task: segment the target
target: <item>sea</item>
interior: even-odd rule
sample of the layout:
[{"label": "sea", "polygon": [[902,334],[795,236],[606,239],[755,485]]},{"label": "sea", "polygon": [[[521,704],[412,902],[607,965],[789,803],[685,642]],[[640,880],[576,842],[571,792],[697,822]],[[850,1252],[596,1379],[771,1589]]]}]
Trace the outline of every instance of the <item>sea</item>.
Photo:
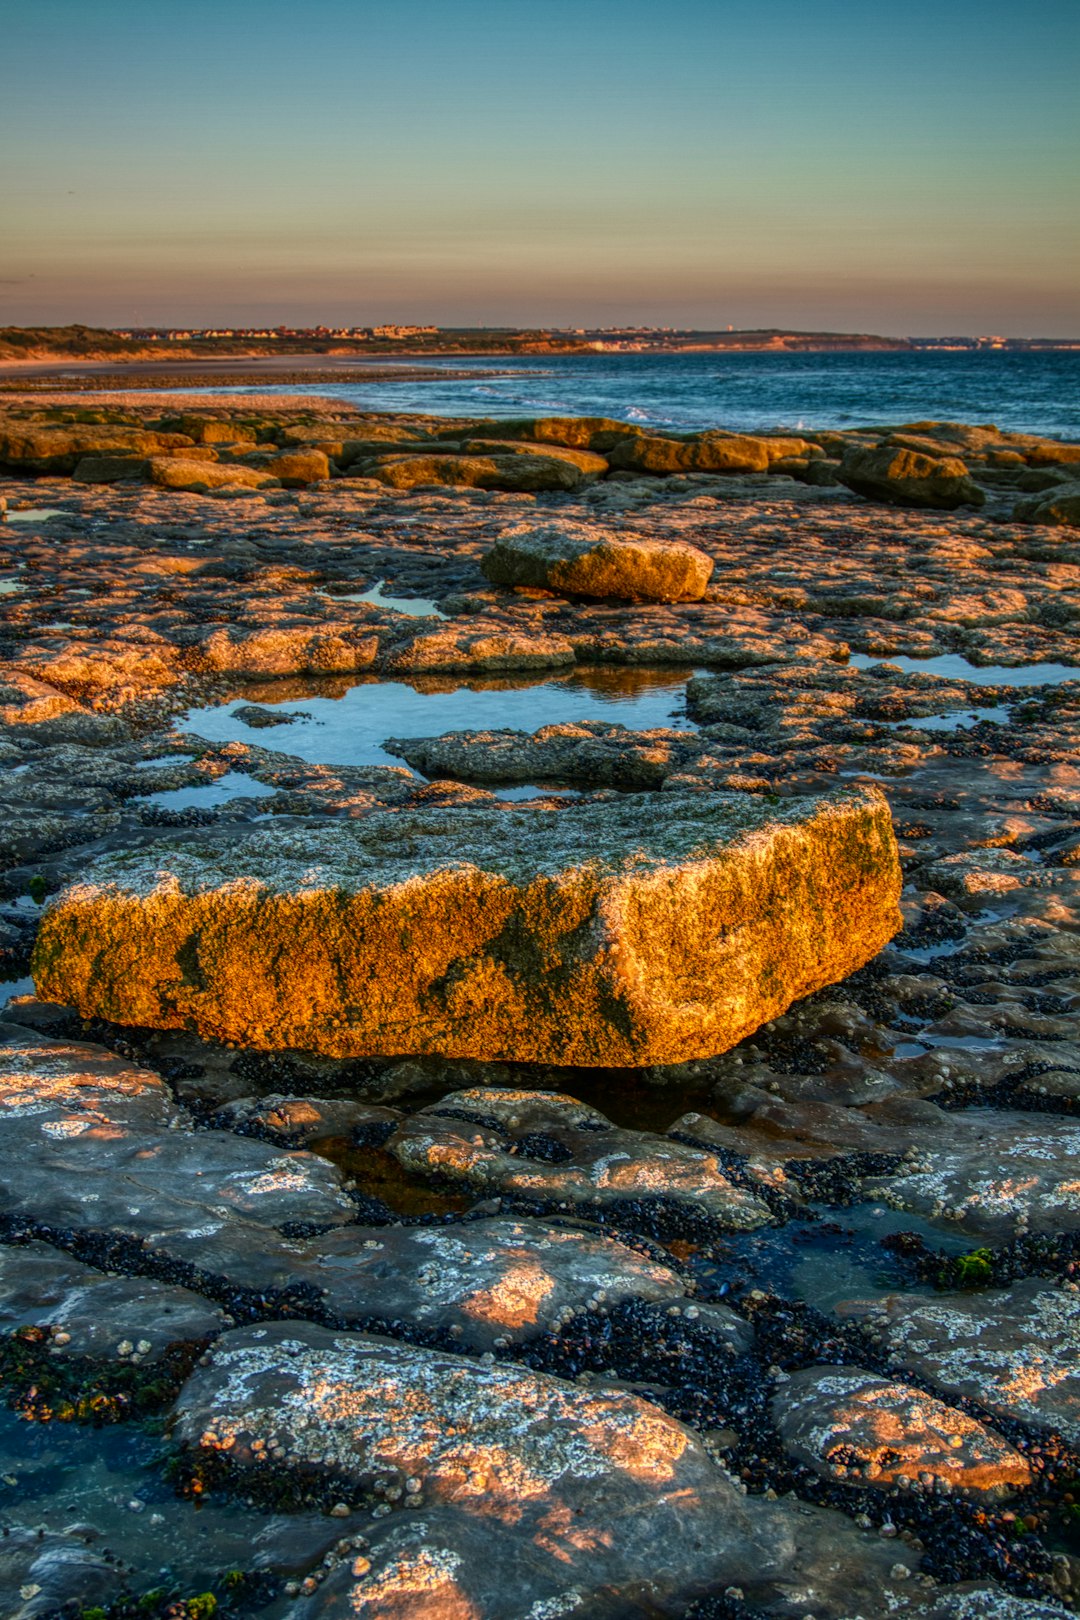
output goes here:
[{"label": "sea", "polygon": [[[606,416],[648,427],[691,430],[714,427],[736,430],[843,428],[937,420],[984,424],[1065,439],[1080,439],[1080,351],[902,351],[827,353],[600,353],[577,355],[378,360],[379,371],[400,366],[402,380],[320,384],[213,391],[330,395],[366,409],[447,415],[505,417],[553,414]],[[446,372],[427,381],[409,373],[422,367],[425,374]]]}]

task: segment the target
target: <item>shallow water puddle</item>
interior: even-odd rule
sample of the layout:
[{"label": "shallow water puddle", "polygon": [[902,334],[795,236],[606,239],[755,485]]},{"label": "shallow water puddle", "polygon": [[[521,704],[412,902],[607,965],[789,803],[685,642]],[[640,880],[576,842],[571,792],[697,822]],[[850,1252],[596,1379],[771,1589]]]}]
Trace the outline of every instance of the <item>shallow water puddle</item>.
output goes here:
[{"label": "shallow water puddle", "polygon": [[26,508],[21,510],[9,510],[6,514],[6,521],[11,522],[30,522],[45,521],[52,518],[72,515],[61,509],[37,508]]},{"label": "shallow water puddle", "polygon": [[1080,680],[1080,666],[1049,662],[1018,666],[974,665],[960,654],[945,654],[922,658],[900,655],[879,656],[854,653],[849,660],[849,668],[868,669],[885,664],[896,667],[907,673],[925,673],[953,679],[962,679],[976,684],[1026,687]]},{"label": "shallow water puddle", "polygon": [[912,1277],[903,1260],[881,1245],[884,1239],[900,1231],[917,1233],[938,1249],[960,1253],[971,1246],[969,1238],[942,1231],[915,1215],[874,1204],[837,1208],[814,1202],[812,1207],[818,1219],[792,1221],[781,1227],[766,1227],[749,1234],[725,1236],[700,1256],[690,1255],[687,1266],[699,1285],[701,1299],[709,1299],[742,1292],[747,1286],[771,1290],[784,1297],[802,1300],[826,1314],[842,1303],[912,1289]]},{"label": "shallow water puddle", "polygon": [[319,593],[331,601],[358,603],[370,603],[410,617],[446,619],[447,615],[439,610],[432,599],[399,597],[387,594],[382,590],[386,582],[380,579],[372,587],[362,592],[347,593],[324,590]]},{"label": "shallow water puddle", "polygon": [[267,1523],[266,1517],[222,1497],[195,1501],[179,1498],[165,1481],[162,1465],[166,1455],[162,1440],[136,1423],[93,1427],[57,1422],[28,1422],[0,1408],[0,1509],[6,1522],[56,1532],[75,1524],[86,1526],[90,1546],[106,1547],[130,1568],[129,1580],[136,1591],[176,1581],[186,1591],[203,1592],[214,1577],[233,1568],[250,1568],[253,1541]]},{"label": "shallow water puddle", "polygon": [[25,585],[23,581],[17,578],[11,576],[0,578],[0,596],[14,594],[25,589]]},{"label": "shallow water puddle", "polygon": [[998,725],[1008,725],[1010,720],[1010,710],[1002,705],[949,712],[943,715],[879,722],[893,730],[912,728],[928,732],[954,732],[961,729],[969,729],[980,723],[989,722]]},{"label": "shallow water puddle", "polygon": [[0,1008],[6,1007],[15,998],[27,995],[33,995],[35,990],[33,979],[29,977],[5,981],[0,981]]},{"label": "shallow water puddle", "polygon": [[539,681],[523,678],[396,681],[374,679],[334,690],[331,683],[291,681],[277,699],[270,686],[248,691],[227,704],[192,709],[178,721],[179,727],[217,745],[235,741],[268,745],[265,731],[247,725],[235,712],[252,702],[296,717],[288,724],[274,729],[273,747],[310,763],[346,766],[382,765],[402,769],[402,763],[381,746],[388,737],[438,736],[451,731],[508,728],[531,732],[546,724],[582,720],[604,720],[638,730],[660,727],[696,730],[680,711],[690,672],[593,669]]},{"label": "shallow water puddle", "polygon": [[213,781],[171,790],[163,790],[138,796],[141,802],[170,809],[199,808],[213,808],[239,798],[258,798],[272,795],[278,790],[266,785],[241,772],[228,772]]}]

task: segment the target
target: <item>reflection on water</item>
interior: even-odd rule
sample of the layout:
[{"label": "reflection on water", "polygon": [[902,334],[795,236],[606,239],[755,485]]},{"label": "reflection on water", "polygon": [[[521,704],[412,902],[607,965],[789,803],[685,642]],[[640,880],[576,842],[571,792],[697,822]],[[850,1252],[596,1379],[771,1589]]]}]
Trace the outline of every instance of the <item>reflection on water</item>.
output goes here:
[{"label": "reflection on water", "polygon": [[[402,767],[381,745],[388,737],[436,736],[452,731],[503,727],[531,731],[550,723],[583,720],[606,720],[635,729],[662,727],[695,728],[680,714],[689,672],[599,667],[538,681],[530,676],[471,679],[449,677],[386,681],[373,678],[312,679],[244,685],[243,695],[225,704],[192,709],[178,723],[212,744],[236,741],[266,744],[262,734],[245,724],[235,711],[250,703],[297,714],[292,722],[274,733],[277,749],[311,763],[351,766],[376,765]],[[302,703],[303,713],[292,707]]]},{"label": "reflection on water", "polygon": [[227,772],[215,780],[171,790],[162,790],[137,797],[143,803],[173,810],[189,808],[213,808],[239,798],[258,798],[272,795],[276,790],[243,773]]},{"label": "reflection on water", "polygon": [[56,517],[70,515],[61,509],[38,508],[26,508],[21,510],[9,510],[6,515],[7,522],[33,522],[44,521]]},{"label": "reflection on water", "polygon": [[1007,707],[992,706],[951,712],[941,715],[880,722],[891,729],[913,728],[928,732],[951,732],[972,727],[986,721],[999,725],[1009,725],[1010,711]]},{"label": "reflection on water", "polygon": [[1069,665],[1052,662],[1041,662],[1017,666],[992,665],[984,666],[975,665],[960,654],[945,654],[922,658],[900,655],[881,656],[854,653],[849,660],[849,666],[858,669],[868,669],[886,664],[910,673],[921,673],[968,681],[975,684],[1026,687],[1080,680],[1080,665]]},{"label": "reflection on water", "polygon": [[329,600],[357,603],[370,603],[410,617],[447,619],[447,615],[439,610],[433,600],[417,597],[398,597],[384,593],[385,580],[380,579],[370,588],[362,592],[344,592],[327,590],[319,593]]}]

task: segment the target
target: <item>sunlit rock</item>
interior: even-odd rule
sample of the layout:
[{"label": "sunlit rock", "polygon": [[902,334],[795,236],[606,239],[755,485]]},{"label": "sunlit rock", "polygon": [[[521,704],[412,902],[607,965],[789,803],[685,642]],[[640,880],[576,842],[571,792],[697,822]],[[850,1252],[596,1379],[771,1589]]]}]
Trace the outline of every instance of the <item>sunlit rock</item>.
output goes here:
[{"label": "sunlit rock", "polygon": [[1022,521],[1055,526],[1080,527],[1080,482],[1063,484],[1052,491],[1021,502],[1015,509],[1014,517]]},{"label": "sunlit rock", "polygon": [[1031,1483],[1031,1466],[1017,1450],[986,1425],[918,1389],[877,1376],[860,1368],[817,1366],[791,1373],[772,1400],[772,1410],[787,1451],[823,1477],[883,1490],[901,1482],[1000,1497]]},{"label": "sunlit rock", "polygon": [[1001,1415],[1056,1429],[1074,1446],[1080,1441],[1080,1291],[1075,1284],[1031,1278],[1009,1286],[964,1293],[932,1294],[897,1293],[875,1300],[852,1301],[840,1307],[845,1315],[857,1317],[890,1354],[946,1392],[971,1398]]},{"label": "sunlit rock", "polygon": [[267,472],[235,463],[210,462],[178,456],[156,455],[149,460],[150,481],[161,488],[199,492],[227,487],[242,487],[254,489],[276,485],[278,480]]},{"label": "sunlit rock", "polygon": [[770,1220],[768,1207],[729,1174],[714,1151],[640,1131],[620,1130],[600,1113],[563,1094],[479,1087],[450,1095],[403,1120],[389,1140],[388,1149],[409,1171],[558,1207],[613,1208],[643,1203],[689,1214],[727,1230],[752,1230]]},{"label": "sunlit rock", "polygon": [[588,524],[550,524],[545,527],[510,530],[501,536],[481,564],[486,577],[497,585],[547,588],[564,594],[635,601],[661,601],[699,600],[704,594],[714,567],[710,556],[690,544],[622,536],[611,530]]},{"label": "sunlit rock", "polygon": [[404,490],[419,486],[440,484],[509,491],[576,490],[596,476],[599,469],[591,465],[601,458],[590,457],[587,472],[567,453],[545,453],[538,447],[535,455],[508,452],[501,454],[431,454],[385,457],[370,462],[356,461],[353,468],[395,489]]},{"label": "sunlit rock", "polygon": [[278,479],[287,488],[296,488],[327,479],[331,476],[329,459],[322,449],[308,446],[301,449],[289,450],[267,462],[261,470]]},{"label": "sunlit rock", "polygon": [[[651,474],[665,474],[690,471],[721,473],[765,472],[771,459],[768,441],[761,438],[718,432],[707,432],[681,438],[636,434],[622,440],[607,454],[612,468]],[[796,441],[788,441],[781,453],[790,453],[790,445]]]},{"label": "sunlit rock", "polygon": [[603,721],[586,720],[548,725],[532,733],[509,730],[455,732],[439,737],[388,739],[385,748],[431,778],[447,777],[483,783],[499,783],[552,781],[623,787],[655,788],[701,746],[693,734],[666,729],[637,732]]},{"label": "sunlit rock", "polygon": [[857,492],[873,499],[908,506],[952,509],[962,505],[982,505],[987,497],[969,475],[966,464],[954,456],[937,457],[899,446],[885,445],[877,448],[849,449],[844,456],[838,475],[841,482]]},{"label": "sunlit rock", "polygon": [[215,840],[184,835],[102,859],[46,910],[33,969],[40,995],[119,1022],[197,1032],[259,1049],[304,1048],[334,1056],[417,1053],[592,1065],[669,1063],[724,1050],[809,991],[841,979],[872,957],[898,929],[900,877],[888,804],[868,787],[777,804],[738,794],[671,794],[647,806],[631,798],[551,810],[496,807],[377,812],[346,825],[304,824]]},{"label": "sunlit rock", "polygon": [[[313,1498],[353,1505],[413,1502],[426,1513],[450,1507],[489,1533],[493,1558],[518,1561],[519,1578],[537,1599],[579,1587],[582,1595],[627,1586],[654,1606],[591,1607],[587,1613],[681,1615],[686,1602],[711,1582],[734,1582],[782,1564],[791,1540],[755,1513],[691,1430],[633,1394],[595,1392],[505,1363],[491,1366],[378,1338],[282,1323],[225,1334],[183,1388],[177,1404],[176,1440],[211,1474],[269,1492],[289,1481]],[[425,1539],[401,1546],[395,1574],[380,1558],[373,1566],[371,1588],[404,1615],[511,1614],[509,1607],[461,1607],[455,1587],[459,1573],[469,1587],[481,1546],[468,1528],[447,1546],[434,1524]],[[320,1608],[320,1613],[390,1614],[350,1594],[343,1610]],[[435,1589],[443,1607],[412,1606]],[[350,1573],[368,1575],[362,1563]]]}]

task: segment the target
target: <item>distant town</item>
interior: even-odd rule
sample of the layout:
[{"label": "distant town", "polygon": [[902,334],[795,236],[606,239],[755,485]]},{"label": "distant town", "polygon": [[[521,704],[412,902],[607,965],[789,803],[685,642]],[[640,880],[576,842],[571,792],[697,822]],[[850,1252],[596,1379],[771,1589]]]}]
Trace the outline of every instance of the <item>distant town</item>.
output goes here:
[{"label": "distant town", "polygon": [[62,327],[0,327],[0,361],[34,363],[69,361],[203,361],[276,356],[403,357],[543,355],[585,353],[951,351],[1005,350],[1010,351],[1080,350],[1080,339],[1022,338],[999,335],[896,337],[869,334],[768,328],[701,330],[636,326],[596,328],[451,328],[432,325],[390,323],[366,326],[147,326],[138,324],[112,329],[73,325]]},{"label": "distant town", "polygon": [[493,328],[471,329],[441,328],[434,325],[387,324],[374,326],[296,328],[284,325],[271,328],[116,328],[114,336],[130,341],[185,343],[219,340],[324,344],[334,340],[369,343],[415,344],[429,339],[456,345],[472,341],[520,343],[543,342],[602,352],[647,352],[671,350],[752,349],[939,349],[946,350],[1080,348],[1080,340],[1012,338],[996,335],[893,338],[866,334],[756,330],[701,331],[690,329],[644,327],[580,328],[554,328],[531,331]]}]

